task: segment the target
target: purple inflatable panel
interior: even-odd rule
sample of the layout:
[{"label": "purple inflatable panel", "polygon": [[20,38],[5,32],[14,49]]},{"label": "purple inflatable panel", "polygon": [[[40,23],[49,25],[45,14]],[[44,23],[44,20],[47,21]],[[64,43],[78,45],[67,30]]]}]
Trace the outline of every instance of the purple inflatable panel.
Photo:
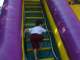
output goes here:
[{"label": "purple inflatable panel", "polygon": [[71,60],[80,60],[80,23],[77,19],[75,15],[73,14],[72,10],[69,6],[67,2],[64,0],[47,0],[48,5],[52,14],[56,24],[59,30],[61,37],[66,48],[68,53],[69,53],[70,59]]},{"label": "purple inflatable panel", "polygon": [[2,11],[2,15],[0,17],[0,60],[21,60],[22,56],[22,54],[20,53],[22,53],[21,49],[22,51],[21,44],[21,8],[22,10],[21,5],[21,0],[5,0],[4,6]]}]

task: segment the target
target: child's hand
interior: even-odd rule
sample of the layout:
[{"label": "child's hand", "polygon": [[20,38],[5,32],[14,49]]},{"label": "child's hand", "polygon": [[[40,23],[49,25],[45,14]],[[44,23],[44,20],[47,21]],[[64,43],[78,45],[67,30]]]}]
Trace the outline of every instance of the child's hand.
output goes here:
[{"label": "child's hand", "polygon": [[25,28],[24,33],[28,31],[28,29],[26,29]]},{"label": "child's hand", "polygon": [[49,32],[53,32],[52,31],[48,29],[47,31]]}]

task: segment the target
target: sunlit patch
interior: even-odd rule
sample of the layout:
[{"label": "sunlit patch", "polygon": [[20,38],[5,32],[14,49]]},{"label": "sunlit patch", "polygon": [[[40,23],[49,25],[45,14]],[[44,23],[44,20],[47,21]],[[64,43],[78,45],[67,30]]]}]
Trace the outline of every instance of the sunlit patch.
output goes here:
[{"label": "sunlit patch", "polygon": [[67,30],[66,29],[65,27],[62,27],[62,31],[63,33]]},{"label": "sunlit patch", "polygon": [[15,7],[11,6],[12,5],[7,5],[5,9],[8,10],[9,9],[14,10]]},{"label": "sunlit patch", "polygon": [[59,42],[58,44],[59,48],[61,46],[61,42]]},{"label": "sunlit patch", "polygon": [[58,31],[57,28],[55,28],[55,35]]}]

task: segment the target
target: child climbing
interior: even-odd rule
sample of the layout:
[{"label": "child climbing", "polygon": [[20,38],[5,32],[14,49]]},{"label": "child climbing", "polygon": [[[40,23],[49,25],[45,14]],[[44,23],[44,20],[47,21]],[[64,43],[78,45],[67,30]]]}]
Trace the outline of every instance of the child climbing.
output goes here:
[{"label": "child climbing", "polygon": [[24,30],[27,31],[30,33],[30,38],[32,46],[34,52],[35,58],[35,60],[38,60],[37,55],[37,51],[38,51],[40,47],[40,43],[42,42],[43,38],[43,37],[42,33],[47,31],[45,30],[47,29],[44,29],[41,25],[43,24],[42,20],[38,20],[37,19],[36,24],[34,27],[27,29]]}]

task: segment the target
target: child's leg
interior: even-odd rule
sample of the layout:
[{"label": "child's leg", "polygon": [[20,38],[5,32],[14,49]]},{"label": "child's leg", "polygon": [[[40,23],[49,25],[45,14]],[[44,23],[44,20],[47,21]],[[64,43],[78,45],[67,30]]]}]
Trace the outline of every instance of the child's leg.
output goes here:
[{"label": "child's leg", "polygon": [[38,60],[37,53],[37,49],[35,47],[34,52],[34,54],[35,60]]},{"label": "child's leg", "polygon": [[34,54],[35,60],[38,60],[37,53],[38,48],[37,50],[38,46],[38,45],[36,41],[33,41],[32,44]]},{"label": "child's leg", "polygon": [[33,49],[35,60],[38,60],[37,51],[38,53],[39,43],[36,41],[34,41],[33,45],[32,43]]},{"label": "child's leg", "polygon": [[[37,54],[38,51],[40,47],[40,44],[39,44],[42,39],[41,35],[37,35],[35,34],[31,36],[31,41],[34,53],[35,60],[37,60],[38,59]],[[35,37],[36,37],[36,38],[35,39]]]}]

